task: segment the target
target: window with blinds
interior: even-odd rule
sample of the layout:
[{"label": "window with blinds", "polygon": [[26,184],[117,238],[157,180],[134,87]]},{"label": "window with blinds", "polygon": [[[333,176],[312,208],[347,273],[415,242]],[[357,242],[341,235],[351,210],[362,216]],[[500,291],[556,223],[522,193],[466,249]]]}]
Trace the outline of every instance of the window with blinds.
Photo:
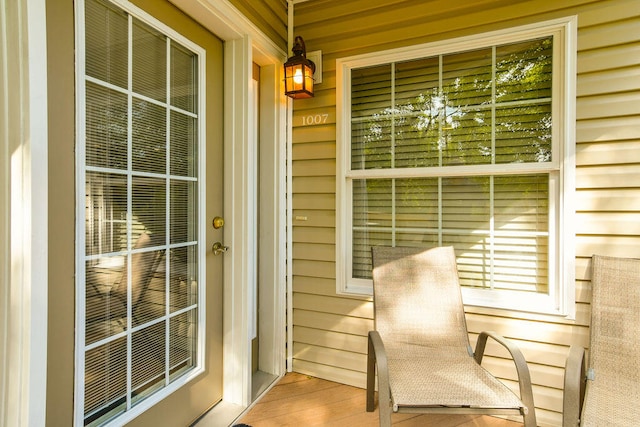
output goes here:
[{"label": "window with blinds", "polygon": [[424,49],[429,55],[411,57],[404,51],[391,61],[383,57],[347,58],[338,63],[346,104],[342,124],[343,145],[338,194],[343,198],[338,249],[346,261],[339,269],[344,283],[338,287],[343,292],[368,293],[371,286],[371,247],[376,245],[430,247],[435,246],[453,246],[456,251],[461,284],[465,290],[488,291],[481,296],[490,306],[493,295],[509,293],[511,300],[542,296],[558,299],[558,272],[560,188],[563,163],[560,112],[563,39],[554,31],[547,30],[534,37],[520,38],[516,35],[482,45],[476,40],[472,49]]},{"label": "window with blinds", "polygon": [[78,339],[76,425],[101,425],[127,413],[153,395],[157,397],[199,368],[198,331],[201,269],[198,262],[199,234],[198,222],[199,188],[198,148],[199,54],[145,22],[105,0],[85,0],[84,5],[84,55],[79,114],[83,119],[83,131],[79,138],[79,200],[84,200],[84,209],[78,210],[82,225],[78,298],[79,314]]}]

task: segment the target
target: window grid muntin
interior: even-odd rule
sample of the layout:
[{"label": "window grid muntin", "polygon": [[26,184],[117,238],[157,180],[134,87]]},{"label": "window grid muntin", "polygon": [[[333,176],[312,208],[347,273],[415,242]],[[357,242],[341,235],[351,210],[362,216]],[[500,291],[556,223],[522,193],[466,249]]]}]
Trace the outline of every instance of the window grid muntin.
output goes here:
[{"label": "window grid muntin", "polygon": [[[477,179],[486,181],[488,188],[486,192],[486,205],[480,209],[484,211],[485,219],[470,217],[468,227],[448,228],[444,226],[444,209],[455,210],[459,209],[455,203],[448,205],[443,202],[444,190],[442,181],[453,177],[430,177],[403,178],[407,181],[425,181],[431,179],[436,180],[437,190],[437,227],[417,227],[397,226],[399,200],[396,196],[399,178],[361,179],[351,180],[352,185],[364,188],[373,181],[380,181],[372,184],[380,189],[371,193],[365,191],[353,191],[354,199],[352,232],[354,236],[353,257],[361,246],[368,247],[368,237],[363,240],[354,237],[359,234],[367,235],[372,234],[378,236],[375,240],[384,244],[396,245],[397,235],[415,234],[424,237],[431,235],[437,239],[438,245],[451,244],[455,236],[462,238],[472,236],[486,236],[488,248],[490,276],[486,288],[495,289],[495,267],[496,253],[504,253],[504,244],[496,246],[495,239],[550,239],[549,220],[549,207],[547,198],[541,199],[537,196],[538,191],[534,191],[534,197],[526,200],[525,212],[519,214],[518,225],[524,220],[527,221],[519,227],[497,229],[495,223],[497,215],[503,216],[509,214],[509,209],[497,209],[496,192],[494,186],[496,176],[476,176]],[[541,183],[543,194],[549,194],[551,183],[545,180],[538,181],[547,174],[538,174],[534,175],[515,175],[514,178],[526,179],[525,185],[534,185],[538,189]],[[389,182],[390,196],[387,209],[375,210],[379,206],[387,207],[383,199],[374,195],[384,193],[385,181]],[[539,210],[543,208],[547,212],[542,222],[538,219],[532,223],[530,209],[534,209],[534,218],[538,218],[540,214]],[[452,195],[461,194],[454,191],[457,185],[449,183],[446,192]],[[478,221],[488,221],[488,226],[483,229],[473,225]],[[381,234],[389,235],[388,242],[379,239]],[[459,219],[448,219],[452,225],[458,225]],[[377,204],[369,205],[369,201],[380,201],[381,205]],[[369,280],[370,276],[359,276],[355,278]],[[523,244],[520,250],[525,250],[531,244]],[[387,215],[392,218],[386,221],[379,219]],[[355,194],[361,195],[356,206]],[[550,284],[545,281],[543,288],[548,289]],[[429,201],[428,193],[423,193],[426,197],[422,200]],[[432,222],[427,216],[422,221]],[[420,207],[427,208],[429,204],[421,204]],[[509,200],[508,196],[498,200]],[[374,212],[373,216],[369,215],[372,208]],[[547,227],[540,230],[540,224]],[[403,184],[409,188],[411,183]],[[474,202],[467,206],[476,206]],[[423,215],[418,212],[411,215]],[[372,193],[375,197],[368,197]],[[412,243],[405,239],[405,243]],[[540,253],[547,253],[548,249]],[[464,204],[459,208],[465,208]],[[515,188],[513,192],[519,191]]]},{"label": "window grid muntin", "polygon": [[[497,137],[496,132],[499,126],[507,121],[496,122],[497,112],[500,109],[537,106],[549,106],[548,116],[553,117],[552,105],[553,99],[548,97],[520,100],[504,101],[497,102],[495,88],[495,70],[496,66],[495,62],[492,65],[492,98],[489,105],[470,105],[455,108],[463,112],[490,110],[491,114],[491,165],[519,163],[514,161],[508,162],[496,162],[496,143]],[[395,163],[396,135],[395,128],[398,115],[398,109],[395,105],[395,67],[397,63],[391,62],[391,91],[390,104],[385,110],[389,112],[390,130],[389,142],[390,146],[390,170],[399,168]],[[440,69],[438,95],[445,108],[438,108],[438,144],[441,149],[445,145],[443,129],[445,125],[447,105],[444,101],[442,73],[443,59],[444,55],[439,55]],[[552,170],[558,170],[558,162],[555,148],[557,144],[553,142],[553,126],[548,135],[552,140],[549,146],[550,159],[543,162],[539,160],[535,163],[547,163]],[[360,170],[377,169],[366,167],[367,161],[366,155],[360,155],[360,164],[365,166],[358,168],[354,168],[353,160],[349,161],[350,166],[347,171],[347,175]],[[350,117],[351,128],[355,125],[366,122],[379,115]],[[438,150],[439,159],[438,167],[450,167],[443,162],[443,149]],[[418,117],[422,112],[407,113],[405,117]],[[495,59],[495,46],[493,46],[493,62]],[[485,163],[474,163],[467,166],[475,166]],[[349,150],[349,158],[353,157],[353,151]],[[358,146],[362,145],[366,141],[359,141]]]},{"label": "window grid muntin", "polygon": [[[470,110],[490,109],[492,118],[491,127],[491,166],[496,166],[496,129],[499,125],[496,121],[496,109],[500,108],[545,103],[552,105],[551,97],[500,102],[496,101],[496,54],[497,46],[502,46],[507,44],[493,44],[491,48],[492,63],[491,68],[491,101],[489,106],[475,105],[459,108]],[[490,169],[491,177],[491,184],[493,188],[493,176],[507,175],[519,172],[537,173],[541,170],[548,172],[550,182],[552,174],[559,171],[558,152],[558,142],[552,126],[550,134],[552,138],[549,149],[552,154],[550,160],[546,162],[539,162],[533,167],[529,164],[521,165],[505,163],[497,165],[503,170]],[[442,178],[469,174],[473,170],[481,170],[476,165],[451,168],[452,174],[445,173],[452,167],[443,166],[442,150],[438,150],[439,158],[439,163],[437,167],[418,168],[422,171],[428,171],[427,176],[437,176],[440,188],[438,197],[439,221],[438,244],[442,245],[442,207],[441,190]],[[390,139],[391,149],[391,166],[383,175],[394,180],[396,176],[423,176],[419,173],[413,173],[395,168],[395,119],[398,110],[393,100],[389,109],[391,113],[391,135]],[[379,170],[366,168],[358,169],[352,168],[355,164],[350,160],[344,164],[349,165],[344,174],[349,190],[349,200],[353,200],[353,183],[355,179],[378,178]],[[348,281],[358,286],[370,286],[370,280],[353,277],[353,257],[355,249],[355,240],[353,236],[349,239],[352,250],[347,252],[347,263],[346,268]],[[495,253],[494,238],[496,234],[494,226],[494,218],[495,210],[492,188],[490,208],[491,212],[490,229],[491,289],[494,285],[494,271]],[[368,64],[367,67],[391,65],[391,100],[395,99],[395,78],[396,62],[382,62],[375,64]],[[437,55],[439,62],[439,80],[438,95],[443,99],[443,57],[456,52],[445,52]],[[556,34],[537,37],[552,40],[552,50],[551,59],[555,71],[558,58],[556,46]],[[442,139],[445,108],[440,108],[438,115],[438,138]],[[348,120],[351,125],[367,121],[370,117],[361,115],[356,116],[349,115]],[[550,231],[553,225],[549,224],[547,232],[543,233],[549,240],[547,246],[549,252],[554,244]],[[554,278],[549,273],[547,290],[550,296],[554,290],[552,285]],[[397,231],[394,226],[391,231],[391,242],[395,247]],[[349,208],[347,218],[350,224],[354,220],[352,208]],[[366,228],[358,228],[351,224],[352,233],[358,231],[365,231]],[[362,156],[361,165],[367,165],[366,157]],[[392,200],[392,212],[395,208],[395,192]],[[367,231],[383,231],[383,228],[372,228]],[[551,223],[553,214],[550,210],[548,216]],[[392,222],[395,222],[395,211],[392,215]],[[403,61],[411,61],[416,59],[407,58]],[[348,150],[348,159],[353,151]],[[347,87],[351,88],[352,79]],[[412,115],[417,116],[420,112],[416,112]],[[549,187],[549,198],[552,192]],[[349,71],[359,68],[355,66]],[[391,187],[395,190],[395,185]],[[350,102],[346,105],[351,106]]]},{"label": "window grid muntin", "polygon": [[[133,177],[149,177],[165,179],[167,189],[171,182],[181,181],[199,183],[198,175],[202,162],[196,161],[196,176],[186,176],[170,175],[169,170],[169,164],[170,156],[167,156],[167,168],[165,173],[139,172],[132,170],[131,165],[132,157],[131,153],[132,105],[132,97],[144,98],[127,89],[122,88],[83,73],[84,63],[78,66],[83,81],[78,83],[82,94],[88,81],[102,87],[112,89],[127,96],[128,100],[127,104],[128,114],[127,160],[128,166],[126,170],[97,166],[90,166],[83,162],[79,166],[78,176],[83,183],[86,172],[95,172],[110,173],[126,177],[128,183],[126,187],[131,188],[131,181]],[[170,313],[166,305],[167,316],[132,327],[131,304],[131,290],[129,285],[127,292],[127,330],[93,343],[79,346],[79,354],[83,356],[78,362],[78,372],[85,376],[84,355],[104,345],[108,345],[122,339],[127,339],[127,360],[131,361],[131,335],[155,324],[162,323],[166,325],[165,330],[169,329],[171,320],[186,313],[190,313],[191,321],[196,331],[200,329],[197,324],[202,318],[195,311],[199,306],[198,302]],[[89,261],[111,256],[126,256],[130,262],[132,254],[156,251],[159,247],[165,251],[169,251],[173,248],[198,248],[198,241],[171,243],[167,244],[169,237],[167,232],[165,244],[141,249],[132,248],[131,239],[132,230],[131,211],[131,191],[127,191],[127,249],[113,252],[90,253],[83,249],[80,253],[81,260]],[[127,362],[127,386],[126,411],[120,411],[122,404],[106,406],[112,409],[98,418],[100,424],[113,421],[118,417],[124,414],[135,406],[131,401],[131,365]],[[170,366],[166,363],[164,387],[170,383],[175,381],[186,373],[195,369],[201,371],[202,356],[199,354],[202,348],[200,344],[191,344],[195,350],[191,357],[197,356],[192,364],[177,372],[172,372]],[[203,72],[203,65],[200,58],[204,53],[196,45],[196,50],[190,49],[172,39],[177,33],[171,36],[164,32],[168,52],[171,46],[178,46],[194,54],[194,58],[198,62],[194,68],[196,82],[202,78]],[[170,97],[167,95],[168,102],[161,102],[146,97],[146,101],[160,106],[166,109],[167,116],[175,111],[195,119],[200,118],[198,113],[183,110],[170,104]],[[131,44],[131,27],[134,20],[146,25],[143,21],[129,13],[127,9],[123,11],[127,16],[129,29],[128,38],[128,71],[129,89],[131,85],[131,57],[132,53]],[[83,399],[77,399],[76,425],[84,424],[82,420],[93,416],[102,409],[100,408],[85,414],[83,407]],[[84,2],[79,2],[77,8],[81,28],[84,29]],[[83,231],[86,226],[84,206],[79,211],[78,217]],[[80,343],[84,343],[85,324],[81,324],[78,328],[80,338]],[[199,144],[202,125],[197,123],[195,145]],[[191,340],[198,343],[202,332],[195,332]],[[79,281],[78,295],[85,293],[82,280]],[[130,5],[126,1],[114,0],[121,8]],[[200,98],[201,91],[196,83],[194,88],[195,97]],[[78,150],[79,158],[84,159],[85,148],[81,146]],[[79,267],[79,277],[85,277],[86,267]],[[78,241],[83,243],[85,232],[79,231]],[[131,283],[131,268],[127,268],[127,282]],[[193,193],[198,200],[202,195],[202,190],[198,190]],[[79,387],[82,394],[76,396],[84,396],[84,379]],[[169,275],[165,273],[165,289],[168,289]],[[197,277],[202,271],[202,267],[198,265],[195,269]],[[169,347],[169,332],[165,338],[165,348]],[[167,77],[170,76],[170,62],[167,58]],[[194,104],[203,107],[202,102],[199,98]],[[192,252],[198,257],[202,251],[198,249]],[[86,98],[81,98],[79,105],[85,105]],[[84,117],[84,109],[80,109],[79,117]],[[79,50],[81,59],[85,53],[85,50]],[[197,239],[201,237],[201,231],[196,231]],[[146,15],[141,10],[137,10],[138,15]],[[194,212],[201,212],[201,208],[195,207]],[[85,125],[81,123],[78,129],[85,129]],[[169,206],[170,199],[167,193],[166,201]],[[80,40],[80,46],[85,47],[84,41]],[[165,256],[165,263],[167,266],[169,257]],[[200,295],[204,292],[200,289],[196,294]],[[164,215],[168,223],[168,213]],[[110,0],[105,1],[112,7]],[[164,292],[168,302],[168,293]],[[151,396],[142,396],[143,400]],[[165,151],[169,152],[168,144]],[[154,19],[148,16],[144,19]],[[136,7],[130,6],[135,11]],[[81,194],[86,194],[81,190]]]}]

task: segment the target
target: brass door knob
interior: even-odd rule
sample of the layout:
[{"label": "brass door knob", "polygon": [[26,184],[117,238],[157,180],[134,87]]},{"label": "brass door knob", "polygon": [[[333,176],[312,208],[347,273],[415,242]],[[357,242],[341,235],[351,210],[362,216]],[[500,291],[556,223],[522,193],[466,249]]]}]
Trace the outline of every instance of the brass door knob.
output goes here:
[{"label": "brass door knob", "polygon": [[216,216],[213,220],[212,224],[214,229],[218,229],[224,226],[224,220],[222,217]]},{"label": "brass door knob", "polygon": [[221,244],[223,243],[219,242],[215,242],[212,246],[212,250],[214,254],[215,255],[219,255],[228,251],[229,249],[230,248]]}]

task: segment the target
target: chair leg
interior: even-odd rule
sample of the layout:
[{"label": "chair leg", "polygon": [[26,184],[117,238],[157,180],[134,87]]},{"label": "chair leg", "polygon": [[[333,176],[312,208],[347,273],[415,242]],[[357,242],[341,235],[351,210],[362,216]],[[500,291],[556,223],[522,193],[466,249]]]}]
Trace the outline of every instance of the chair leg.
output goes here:
[{"label": "chair leg", "polygon": [[373,412],[375,409],[374,393],[375,385],[375,355],[372,343],[370,337],[368,340],[367,373],[367,378],[366,401],[366,412]]},{"label": "chair leg", "polygon": [[389,387],[388,383],[383,385],[384,384],[379,383],[379,397],[378,401],[379,413],[379,427],[391,427],[391,403],[390,398]]},{"label": "chair leg", "polygon": [[374,400],[375,373],[377,367],[378,381],[378,397],[379,419],[380,427],[391,427],[391,394],[389,384],[388,365],[386,353],[384,346],[378,331],[370,331],[368,335],[367,383],[367,411],[373,411],[375,407]]}]

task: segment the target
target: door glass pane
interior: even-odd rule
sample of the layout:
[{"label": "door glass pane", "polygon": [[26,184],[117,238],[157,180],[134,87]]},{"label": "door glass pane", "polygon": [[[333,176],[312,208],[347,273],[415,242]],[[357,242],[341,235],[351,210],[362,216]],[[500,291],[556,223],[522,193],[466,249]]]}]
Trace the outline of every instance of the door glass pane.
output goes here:
[{"label": "door glass pane", "polygon": [[172,249],[170,254],[170,267],[172,274],[170,281],[170,299],[169,303],[171,312],[184,309],[197,304],[197,284],[198,282],[196,245],[189,246]]},{"label": "door glass pane", "polygon": [[182,47],[175,42],[171,42],[171,105],[183,110],[193,113],[197,113],[197,58],[195,54]]},{"label": "door glass pane", "polygon": [[166,149],[167,145],[166,134],[166,119],[167,111],[166,107],[157,105],[138,98],[133,98],[132,119],[132,169],[141,172],[166,173]]},{"label": "door glass pane", "polygon": [[87,81],[86,88],[86,161],[88,166],[92,166],[126,170],[127,166],[128,134],[127,130],[128,116],[128,103],[126,94]]},{"label": "door glass pane", "polygon": [[197,186],[195,182],[189,181],[171,180],[170,217],[170,239],[171,243],[191,242],[196,240],[197,224],[198,201],[196,195]]},{"label": "door glass pane", "polygon": [[126,175],[114,173],[86,172],[86,193],[85,204],[86,208],[85,249],[87,255],[100,255],[119,252],[126,250],[128,246],[127,235],[127,179]]},{"label": "door glass pane", "polygon": [[85,353],[85,370],[93,375],[86,375],[85,386],[85,425],[98,425],[126,411],[127,381],[126,371],[127,365],[127,345],[126,338],[122,337],[90,350]]},{"label": "door glass pane", "polygon": [[161,322],[137,331],[132,334],[132,341],[131,384],[134,404],[147,397],[154,391],[156,391],[164,385],[166,369],[166,357],[165,344],[166,340],[165,327],[165,322]]},{"label": "door glass pane", "polygon": [[197,157],[198,153],[197,148],[198,134],[196,125],[198,120],[190,116],[176,111],[171,111],[171,127],[170,166],[171,174],[186,177],[195,177],[198,172]]},{"label": "door glass pane", "polygon": [[[84,280],[80,294],[84,296],[84,335],[79,341],[84,347],[84,377],[84,401],[78,403],[86,425],[100,425],[127,411],[196,367],[199,278],[198,273],[198,207],[199,203],[197,90],[198,56],[150,26],[99,0],[86,0],[87,71],[86,86],[84,190],[85,210]],[[122,70],[131,70],[131,82],[119,75]],[[134,46],[130,55],[125,48]],[[94,28],[91,23],[103,23]]]},{"label": "door glass pane", "polygon": [[128,19],[126,14],[106,1],[95,0],[85,3],[85,24],[87,28],[91,28],[92,32],[87,32],[85,40],[86,46],[86,71],[87,75],[122,88],[126,88],[128,77],[127,69],[128,46]]},{"label": "door glass pane", "polygon": [[152,246],[165,244],[166,237],[166,179],[134,176],[131,180],[131,234],[132,244],[135,248],[135,243],[143,232],[147,232],[150,239],[154,242]]},{"label": "door glass pane", "polygon": [[196,310],[190,310],[171,318],[170,323],[170,347],[169,351],[170,371],[170,381],[177,379],[184,372],[195,366],[196,362],[196,351],[197,323]]},{"label": "door glass pane", "polygon": [[132,68],[133,90],[134,92],[159,101],[166,101],[166,96],[167,90],[166,86],[167,76],[166,70],[167,62],[167,38],[156,30],[138,20],[134,20],[132,37],[133,49]]}]

